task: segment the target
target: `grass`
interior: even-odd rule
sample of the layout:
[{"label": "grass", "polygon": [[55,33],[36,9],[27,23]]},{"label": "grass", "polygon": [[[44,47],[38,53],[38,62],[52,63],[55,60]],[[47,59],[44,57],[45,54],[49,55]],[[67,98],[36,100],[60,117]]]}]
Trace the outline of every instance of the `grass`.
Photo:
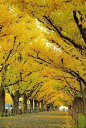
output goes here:
[{"label": "grass", "polygon": [[85,128],[85,119],[84,115],[80,114],[79,115],[78,121],[79,123],[79,128]]}]

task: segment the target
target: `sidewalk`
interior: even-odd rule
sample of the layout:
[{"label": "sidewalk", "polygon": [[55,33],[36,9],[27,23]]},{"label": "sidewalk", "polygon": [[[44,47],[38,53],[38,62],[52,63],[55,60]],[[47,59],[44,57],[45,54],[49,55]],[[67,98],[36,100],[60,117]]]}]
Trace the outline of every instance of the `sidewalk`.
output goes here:
[{"label": "sidewalk", "polygon": [[72,119],[68,114],[68,112],[53,111],[49,111],[47,112],[33,113],[29,114],[17,115],[19,116],[6,117],[0,118],[0,128],[74,128],[73,120]]}]

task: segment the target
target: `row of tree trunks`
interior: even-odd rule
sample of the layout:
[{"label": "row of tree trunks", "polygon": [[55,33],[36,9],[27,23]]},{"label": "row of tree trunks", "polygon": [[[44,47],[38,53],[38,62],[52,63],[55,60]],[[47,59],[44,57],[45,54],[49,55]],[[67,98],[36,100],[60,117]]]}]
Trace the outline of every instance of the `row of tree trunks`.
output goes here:
[{"label": "row of tree trunks", "polygon": [[[12,95],[13,102],[13,106],[14,114],[18,114],[19,112],[19,103],[18,105],[20,96],[19,91],[16,91],[14,95]],[[23,96],[23,112],[27,112],[27,100],[28,98],[25,93]]]},{"label": "row of tree trunks", "polygon": [[[11,95],[11,96],[13,100],[13,112],[14,114],[18,114],[19,112],[19,107],[18,102],[19,104],[19,97],[20,99],[19,95],[20,97],[19,91],[16,91],[14,95]],[[5,92],[4,88],[2,88],[4,89],[0,88],[0,115],[1,113],[2,117],[5,111]],[[27,112],[27,99],[28,99],[26,95],[24,93],[23,100],[23,111],[26,112]],[[1,85],[1,87],[2,87],[2,86]]]},{"label": "row of tree trunks", "polygon": [[[82,113],[84,113],[84,110],[86,110],[86,88],[85,88],[82,94],[82,98],[78,97],[75,98],[73,104],[73,106],[72,106],[74,110],[78,110],[77,109]],[[3,114],[5,109],[5,93],[4,88],[2,88],[4,89],[0,88],[0,114],[1,112],[3,116]],[[16,91],[15,95],[13,96],[12,97],[13,101],[13,105],[14,113],[17,114],[18,112],[19,107],[18,109],[19,95],[19,91]],[[23,100],[23,111],[25,111],[26,113],[27,109],[27,99],[28,99],[26,95],[24,93]]]}]

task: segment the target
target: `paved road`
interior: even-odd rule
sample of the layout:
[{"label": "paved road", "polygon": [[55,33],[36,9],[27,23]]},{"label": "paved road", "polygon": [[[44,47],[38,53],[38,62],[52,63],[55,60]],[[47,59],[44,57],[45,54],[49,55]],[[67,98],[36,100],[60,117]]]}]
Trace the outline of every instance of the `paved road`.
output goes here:
[{"label": "paved road", "polygon": [[0,128],[74,128],[74,125],[72,120],[70,116],[69,117],[67,112],[51,111],[49,111],[47,112],[33,113],[29,114],[17,115],[19,116],[6,117],[0,118]]}]

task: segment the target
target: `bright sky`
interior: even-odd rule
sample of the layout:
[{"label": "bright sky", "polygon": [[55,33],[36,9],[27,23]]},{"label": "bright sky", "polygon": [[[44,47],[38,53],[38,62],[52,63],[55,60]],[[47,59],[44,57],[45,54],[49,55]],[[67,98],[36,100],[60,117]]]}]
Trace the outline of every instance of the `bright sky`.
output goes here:
[{"label": "bright sky", "polygon": [[60,108],[60,110],[66,108],[64,109],[68,109],[68,107],[64,106],[60,106],[59,110]]}]

